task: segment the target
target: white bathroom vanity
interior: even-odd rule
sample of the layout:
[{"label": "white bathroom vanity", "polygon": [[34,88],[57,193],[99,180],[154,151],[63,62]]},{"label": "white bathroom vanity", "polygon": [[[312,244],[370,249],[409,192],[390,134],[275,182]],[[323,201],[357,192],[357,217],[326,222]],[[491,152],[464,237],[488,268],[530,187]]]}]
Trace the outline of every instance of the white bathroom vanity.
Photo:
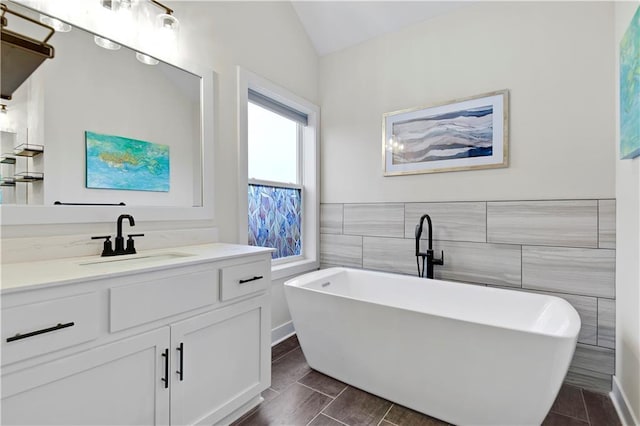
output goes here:
[{"label": "white bathroom vanity", "polygon": [[131,256],[71,258],[37,262],[6,264],[2,266],[2,424],[147,424],[214,424],[231,420],[261,401],[260,393],[270,386],[270,249],[224,244],[209,244],[150,251]]}]

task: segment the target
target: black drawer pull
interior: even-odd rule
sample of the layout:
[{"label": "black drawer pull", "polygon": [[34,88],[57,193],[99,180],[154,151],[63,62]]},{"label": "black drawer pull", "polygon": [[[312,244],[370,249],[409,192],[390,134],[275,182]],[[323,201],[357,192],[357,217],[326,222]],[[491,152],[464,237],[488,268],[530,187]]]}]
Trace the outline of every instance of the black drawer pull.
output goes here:
[{"label": "black drawer pull", "polygon": [[161,356],[165,358],[164,373],[164,377],[160,379],[164,382],[164,387],[165,389],[169,387],[169,348],[165,349]]},{"label": "black drawer pull", "polygon": [[263,278],[263,276],[255,276],[252,278],[245,279],[243,280],[239,280],[239,284],[243,284],[249,282],[259,280]]},{"label": "black drawer pull", "polygon": [[184,366],[183,368],[184,350],[184,345],[182,341],[179,346],[175,349],[180,352],[179,365],[179,370],[175,372],[179,375],[179,380],[183,382],[183,372]]},{"label": "black drawer pull", "polygon": [[75,324],[74,322],[64,323],[66,324],[59,323],[55,326],[23,334],[18,333],[14,336],[7,338],[6,343],[14,341],[31,337],[42,334],[58,330],[74,326]]}]

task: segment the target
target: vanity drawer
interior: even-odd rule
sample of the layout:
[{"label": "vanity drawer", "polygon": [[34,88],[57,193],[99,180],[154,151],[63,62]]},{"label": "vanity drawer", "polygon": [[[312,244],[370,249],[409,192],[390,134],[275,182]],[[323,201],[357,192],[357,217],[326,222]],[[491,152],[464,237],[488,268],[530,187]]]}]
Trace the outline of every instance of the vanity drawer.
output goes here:
[{"label": "vanity drawer", "polygon": [[220,299],[224,301],[256,292],[266,289],[269,283],[269,272],[270,264],[265,260],[262,260],[253,262],[225,267],[220,270],[220,279],[221,283],[220,292]]},{"label": "vanity drawer", "polygon": [[212,264],[205,267],[174,272],[170,275],[159,275],[155,278],[116,287],[110,288],[110,332],[114,332],[183,313],[202,307],[218,303],[218,278],[217,269]]},{"label": "vanity drawer", "polygon": [[99,298],[96,292],[84,294],[14,307],[2,310],[2,364],[4,365],[75,345],[95,339],[98,335],[99,316]]}]

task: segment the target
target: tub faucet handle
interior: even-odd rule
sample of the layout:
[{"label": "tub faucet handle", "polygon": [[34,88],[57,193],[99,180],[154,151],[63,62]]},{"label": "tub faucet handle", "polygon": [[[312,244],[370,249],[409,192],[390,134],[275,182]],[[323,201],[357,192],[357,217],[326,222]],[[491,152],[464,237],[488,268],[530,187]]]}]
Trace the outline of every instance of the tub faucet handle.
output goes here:
[{"label": "tub faucet handle", "polygon": [[433,258],[432,263],[435,265],[444,265],[444,252],[445,251],[441,250],[441,258],[439,259]]}]

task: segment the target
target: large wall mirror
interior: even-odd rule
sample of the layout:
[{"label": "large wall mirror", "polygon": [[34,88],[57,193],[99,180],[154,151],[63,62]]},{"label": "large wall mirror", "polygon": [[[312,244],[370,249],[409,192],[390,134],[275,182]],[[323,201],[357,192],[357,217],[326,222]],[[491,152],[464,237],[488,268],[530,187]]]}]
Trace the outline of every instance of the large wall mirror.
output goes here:
[{"label": "large wall mirror", "polygon": [[[92,222],[112,219],[123,208],[100,205],[125,203],[127,212],[140,211],[150,220],[206,219],[212,216],[203,182],[211,178],[207,170],[212,141],[212,112],[213,72],[190,71],[149,57],[140,58],[140,52],[121,45],[116,50],[98,46],[95,34],[72,25],[70,32],[57,31],[48,42],[55,47],[55,58],[46,60],[13,94],[11,99],[0,101],[7,106],[3,115],[1,147],[2,201],[3,224]],[[41,13],[13,2],[8,2],[9,8],[38,21]],[[9,16],[9,29],[26,32],[28,24]],[[26,143],[40,152],[19,154]],[[21,181],[26,171],[28,176],[42,179]]]}]

